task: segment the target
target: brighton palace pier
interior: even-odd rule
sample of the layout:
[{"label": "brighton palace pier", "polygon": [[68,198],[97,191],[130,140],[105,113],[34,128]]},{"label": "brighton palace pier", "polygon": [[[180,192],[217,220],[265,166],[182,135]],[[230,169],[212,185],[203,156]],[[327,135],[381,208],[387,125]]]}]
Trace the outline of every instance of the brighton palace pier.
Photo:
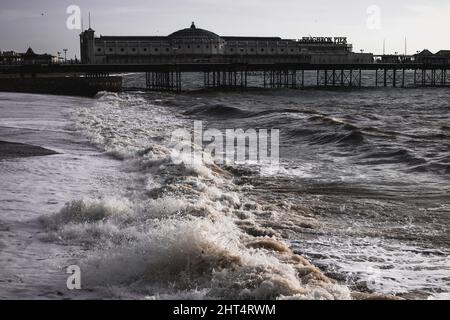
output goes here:
[{"label": "brighton palace pier", "polygon": [[95,36],[95,31],[90,28],[80,35],[81,55],[81,62],[87,64],[156,64],[179,63],[309,63],[313,64],[364,63],[373,63],[373,54],[352,52],[352,45],[343,37],[309,37],[296,40],[284,39],[277,37],[248,37],[220,36],[212,32],[196,27],[193,22],[191,27],[177,31],[167,36]]},{"label": "brighton palace pier", "polygon": [[[94,30],[90,28],[80,34],[81,63],[63,64],[0,65],[0,74],[12,75],[21,79],[41,77],[40,81],[33,82],[33,86],[43,83],[42,77],[54,77],[59,74],[72,76],[74,82],[81,82],[96,90],[122,91],[122,79],[119,75],[125,73],[145,73],[145,88],[149,90],[181,91],[184,84],[198,83],[191,76],[203,77],[203,88],[234,88],[239,89],[251,87],[279,88],[334,87],[385,87],[450,86],[450,50],[442,50],[435,54],[425,50],[413,56],[401,55],[376,56],[370,53],[354,52],[346,37],[304,37],[300,39],[283,39],[279,37],[252,37],[220,36],[210,31],[198,28],[192,23],[191,27],[174,32],[168,36],[96,36]],[[5,78],[3,88],[10,88],[11,80]],[[25,85],[18,83],[15,88],[20,91]],[[47,87],[54,87],[53,83]]]}]

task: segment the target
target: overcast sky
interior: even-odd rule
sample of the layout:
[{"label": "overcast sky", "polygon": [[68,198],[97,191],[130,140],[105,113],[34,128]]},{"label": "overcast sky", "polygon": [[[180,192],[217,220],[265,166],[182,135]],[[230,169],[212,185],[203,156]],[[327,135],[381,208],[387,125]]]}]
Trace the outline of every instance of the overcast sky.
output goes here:
[{"label": "overcast sky", "polygon": [[[31,45],[37,52],[46,52],[55,54],[65,48],[69,49],[69,57],[79,56],[79,30],[68,30],[65,23],[69,15],[66,12],[68,6],[77,5],[81,8],[86,28],[88,12],[92,14],[92,26],[98,35],[167,35],[181,28],[189,27],[192,21],[196,22],[197,27],[210,30],[220,35],[279,36],[293,39],[305,36],[347,36],[357,52],[362,48],[367,52],[382,53],[383,39],[386,39],[386,53],[403,52],[406,36],[408,45],[408,54],[426,48],[434,52],[441,49],[450,49],[450,0],[343,0],[339,1],[325,0],[132,0],[125,1],[115,0],[41,0],[37,1],[21,0],[0,0],[0,50],[12,50],[23,52]],[[367,12],[369,7],[376,5],[380,10],[380,24],[376,23],[376,11]]]}]

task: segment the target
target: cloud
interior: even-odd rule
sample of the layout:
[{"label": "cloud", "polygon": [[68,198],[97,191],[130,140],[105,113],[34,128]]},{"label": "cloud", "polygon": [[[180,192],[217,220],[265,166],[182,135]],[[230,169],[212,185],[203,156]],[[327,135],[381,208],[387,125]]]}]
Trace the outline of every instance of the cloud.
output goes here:
[{"label": "cloud", "polygon": [[32,13],[28,11],[20,10],[9,9],[5,9],[0,11],[0,18],[4,21],[11,21],[27,19],[37,18],[41,16],[41,13],[35,13],[37,12]]}]

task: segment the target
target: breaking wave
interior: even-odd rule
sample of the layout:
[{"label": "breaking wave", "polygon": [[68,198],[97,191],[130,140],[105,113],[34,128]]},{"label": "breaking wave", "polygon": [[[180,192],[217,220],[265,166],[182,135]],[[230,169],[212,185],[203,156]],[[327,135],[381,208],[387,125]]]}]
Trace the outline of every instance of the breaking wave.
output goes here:
[{"label": "breaking wave", "polygon": [[[86,247],[87,253],[80,263],[84,276],[84,286],[112,298],[240,299],[349,299],[353,296],[346,286],[339,285],[302,257],[293,253],[284,240],[280,231],[292,228],[314,228],[316,222],[309,217],[300,218],[298,208],[288,221],[275,225],[267,214],[285,216],[285,208],[264,208],[246,198],[242,193],[249,185],[235,185],[233,173],[215,165],[193,164],[174,164],[170,152],[170,135],[173,130],[187,124],[187,118],[147,102],[144,95],[111,94],[105,93],[98,97],[95,107],[81,109],[73,114],[77,129],[105,153],[123,161],[123,168],[131,177],[123,186],[123,195],[106,196],[101,199],[75,199],[64,206],[59,213],[41,218],[48,231],[45,240]],[[214,112],[227,114],[236,110],[216,108]]]},{"label": "breaking wave", "polygon": [[284,114],[307,114],[311,112],[307,111],[286,108],[282,108],[275,110],[253,111],[236,107],[220,104],[208,105],[196,106],[190,109],[184,113],[185,115],[196,116],[202,116],[218,118],[225,118],[227,119],[235,117],[246,118],[254,118],[273,115],[278,116]]},{"label": "breaking wave", "polygon": [[221,118],[221,117],[225,118],[236,117],[250,117],[254,114],[249,111],[242,110],[238,108],[219,104],[216,105],[199,106],[185,112],[186,115],[208,116],[213,117]]}]

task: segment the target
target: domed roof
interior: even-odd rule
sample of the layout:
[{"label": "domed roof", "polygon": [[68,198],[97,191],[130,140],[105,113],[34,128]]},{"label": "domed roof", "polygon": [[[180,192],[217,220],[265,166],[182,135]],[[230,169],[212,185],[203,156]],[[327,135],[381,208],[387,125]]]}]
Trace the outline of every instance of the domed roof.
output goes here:
[{"label": "domed roof", "polygon": [[194,22],[192,22],[192,24],[190,28],[183,29],[175,32],[170,35],[169,34],[169,38],[174,39],[182,39],[211,40],[218,41],[220,40],[220,36],[212,32],[203,29],[197,28],[196,27]]}]

